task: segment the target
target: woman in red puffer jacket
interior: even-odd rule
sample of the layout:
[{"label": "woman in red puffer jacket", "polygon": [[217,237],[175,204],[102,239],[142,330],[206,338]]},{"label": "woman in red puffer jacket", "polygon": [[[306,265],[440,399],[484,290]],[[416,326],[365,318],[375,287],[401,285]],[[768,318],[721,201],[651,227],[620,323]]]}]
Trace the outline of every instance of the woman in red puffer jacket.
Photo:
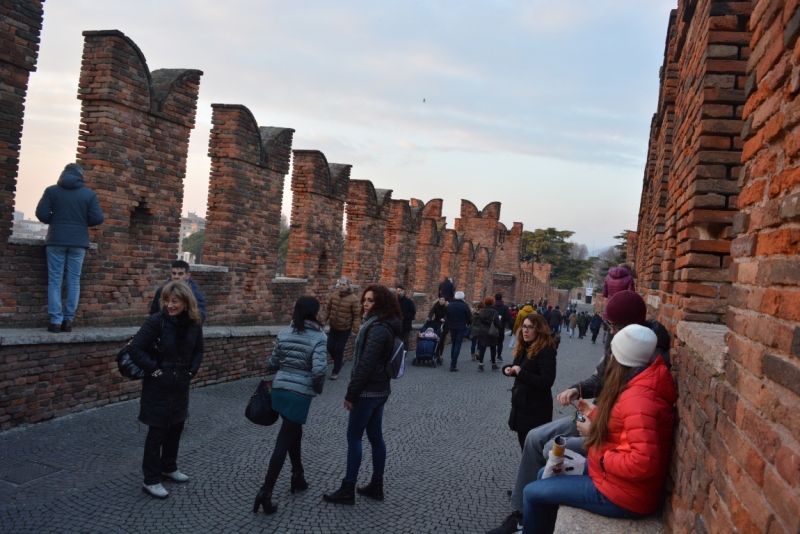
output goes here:
[{"label": "woman in red puffer jacket", "polygon": [[662,359],[658,356],[653,364],[647,365],[656,347],[657,337],[649,328],[631,324],[617,333],[612,342],[612,355],[605,374],[603,390],[598,399],[598,406],[586,401],[580,400],[579,408],[589,419],[578,425],[579,434],[587,437],[584,448],[588,451],[588,464],[582,476],[556,476],[531,483],[524,489],[523,534],[553,533],[559,504],[580,508],[608,517],[637,518],[655,511],[661,499],[670,461],[674,420],[674,404],[677,398],[674,381]]}]

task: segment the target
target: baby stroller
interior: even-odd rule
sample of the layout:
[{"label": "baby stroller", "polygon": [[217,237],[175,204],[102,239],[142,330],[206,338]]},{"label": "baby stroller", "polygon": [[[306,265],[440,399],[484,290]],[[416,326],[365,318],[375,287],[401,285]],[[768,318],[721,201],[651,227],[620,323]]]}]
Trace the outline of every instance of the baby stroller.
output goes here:
[{"label": "baby stroller", "polygon": [[442,359],[438,355],[438,351],[439,337],[431,327],[426,328],[424,326],[418,337],[415,356],[411,363],[415,366],[420,365],[428,365],[434,367],[442,364]]}]

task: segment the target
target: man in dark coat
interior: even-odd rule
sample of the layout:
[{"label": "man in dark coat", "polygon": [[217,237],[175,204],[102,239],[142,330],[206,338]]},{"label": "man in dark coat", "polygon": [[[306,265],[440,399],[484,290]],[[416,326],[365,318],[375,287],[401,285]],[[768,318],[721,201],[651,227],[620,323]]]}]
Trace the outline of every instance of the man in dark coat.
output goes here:
[{"label": "man in dark coat", "polygon": [[558,333],[562,318],[562,314],[558,305],[556,305],[554,309],[550,310],[550,313],[548,319],[552,334]]},{"label": "man in dark coat", "polygon": [[445,298],[448,303],[453,301],[455,298],[455,287],[450,277],[446,277],[439,285],[439,295]]},{"label": "man in dark coat", "polygon": [[[96,193],[83,185],[83,167],[71,162],[63,170],[56,185],[47,187],[36,209],[36,216],[41,222],[49,225],[45,243],[48,269],[48,296],[49,332],[70,332],[80,296],[80,277],[86,250],[90,247],[88,227],[102,224],[104,217]],[[66,266],[67,298],[62,312],[62,283]]]},{"label": "man in dark coat", "polygon": [[[188,263],[182,260],[177,260],[172,262],[171,266],[170,281],[186,283],[191,289],[196,300],[203,322],[206,317],[206,305],[204,297],[200,291],[196,282],[191,279],[190,266]],[[150,306],[149,313],[151,315],[161,312],[161,303],[160,303],[162,291],[164,286],[160,286],[157,290]]]},{"label": "man in dark coat", "polygon": [[465,296],[463,292],[459,291],[455,293],[455,299],[448,304],[445,319],[446,328],[450,331],[452,342],[450,372],[458,371],[456,364],[467,329],[472,323],[472,312],[467,304],[463,300]]},{"label": "man in dark coat", "polygon": [[399,302],[401,311],[403,316],[402,323],[402,330],[401,337],[404,346],[404,350],[409,351],[409,338],[412,328],[412,324],[416,314],[416,309],[413,300],[405,296],[405,289],[403,285],[398,284],[396,288],[396,292]]},{"label": "man in dark coat", "polygon": [[497,311],[501,321],[501,326],[499,330],[499,335],[497,345],[497,360],[502,362],[502,353],[504,341],[505,329],[513,327],[514,321],[511,316],[509,308],[502,300],[503,297],[501,293],[495,293],[495,302],[494,307]]}]

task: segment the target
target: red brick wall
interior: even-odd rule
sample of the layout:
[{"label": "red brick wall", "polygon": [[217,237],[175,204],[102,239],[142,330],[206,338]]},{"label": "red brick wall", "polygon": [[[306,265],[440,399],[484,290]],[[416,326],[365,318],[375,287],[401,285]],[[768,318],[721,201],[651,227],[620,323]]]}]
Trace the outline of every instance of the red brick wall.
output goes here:
[{"label": "red brick wall", "polygon": [[380,283],[387,235],[387,221],[390,209],[388,204],[391,200],[391,190],[375,189],[371,181],[359,180],[350,180],[346,205],[347,221],[347,233],[345,241],[342,275],[350,277],[351,282],[363,287],[373,283]]},{"label": "red brick wall", "polygon": [[416,263],[417,243],[421,220],[421,207],[412,208],[409,200],[390,199],[386,208],[388,211],[383,262],[381,266],[381,283],[390,287],[400,283],[406,287],[408,295],[414,292],[426,292],[427,287],[416,278]]}]

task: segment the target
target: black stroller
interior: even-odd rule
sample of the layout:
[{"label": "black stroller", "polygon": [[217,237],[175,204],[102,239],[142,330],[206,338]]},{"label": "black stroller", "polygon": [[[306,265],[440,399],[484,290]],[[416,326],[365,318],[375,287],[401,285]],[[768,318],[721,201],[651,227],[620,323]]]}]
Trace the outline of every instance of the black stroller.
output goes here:
[{"label": "black stroller", "polygon": [[415,356],[411,363],[415,366],[420,365],[428,365],[434,367],[442,364],[442,360],[438,353],[439,337],[435,332],[433,328],[426,323],[423,327],[418,336]]}]

